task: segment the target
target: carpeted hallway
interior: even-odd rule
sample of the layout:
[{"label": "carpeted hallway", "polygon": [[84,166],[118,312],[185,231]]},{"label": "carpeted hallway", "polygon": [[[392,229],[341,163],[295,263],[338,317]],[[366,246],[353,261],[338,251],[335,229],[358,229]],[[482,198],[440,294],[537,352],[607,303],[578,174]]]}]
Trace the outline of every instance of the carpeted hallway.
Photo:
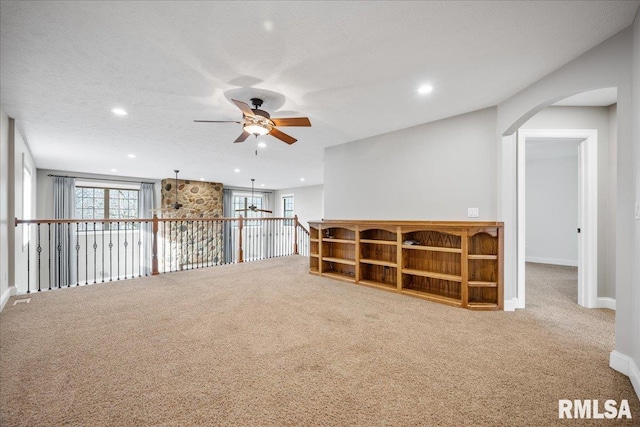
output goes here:
[{"label": "carpeted hallway", "polygon": [[608,420],[611,425],[638,425],[640,405],[628,378],[607,367],[613,344],[614,312],[605,309],[589,310],[578,307],[571,292],[576,273],[570,268],[528,264],[528,310],[514,312],[473,312],[307,274],[308,259],[295,256],[33,294],[30,303],[13,305],[13,297],[0,315],[0,426],[182,426],[199,425],[270,426],[332,426],[359,425],[490,426],[597,425],[598,421],[558,420],[558,399],[628,399],[634,420]]}]

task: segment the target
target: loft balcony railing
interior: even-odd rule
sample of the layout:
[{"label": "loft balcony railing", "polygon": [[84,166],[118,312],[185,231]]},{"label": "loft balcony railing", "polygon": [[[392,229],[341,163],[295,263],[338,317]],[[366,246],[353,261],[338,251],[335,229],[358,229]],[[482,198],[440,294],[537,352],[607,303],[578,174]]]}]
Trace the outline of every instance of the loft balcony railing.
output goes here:
[{"label": "loft balcony railing", "polygon": [[16,227],[21,229],[23,245],[22,263],[26,263],[19,273],[16,266],[16,283],[26,292],[107,282],[193,269],[292,255],[309,256],[309,231],[299,223],[298,218],[241,218],[200,218],[178,219],[165,218],[109,220],[105,219],[89,220],[15,220]]}]

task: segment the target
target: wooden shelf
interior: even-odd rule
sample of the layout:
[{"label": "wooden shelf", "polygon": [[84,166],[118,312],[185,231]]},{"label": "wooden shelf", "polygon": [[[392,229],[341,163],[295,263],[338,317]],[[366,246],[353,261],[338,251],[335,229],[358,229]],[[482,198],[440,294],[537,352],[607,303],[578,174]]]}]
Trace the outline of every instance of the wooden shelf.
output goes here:
[{"label": "wooden shelf", "polygon": [[331,243],[350,244],[354,244],[354,246],[356,242],[354,240],[350,240],[333,238],[323,238],[322,241],[327,243]]},{"label": "wooden shelf", "polygon": [[469,254],[468,257],[468,259],[473,260],[497,260],[499,256],[495,255],[485,255],[473,254]]},{"label": "wooden shelf", "polygon": [[397,246],[397,241],[380,240],[364,239],[360,239],[360,243],[377,244],[384,245],[388,245]]},{"label": "wooden shelf", "polygon": [[323,276],[339,280],[354,282],[355,282],[355,277],[347,274],[342,273],[330,272],[323,272],[322,275]]},{"label": "wooden shelf", "polygon": [[[310,273],[416,297],[427,300],[473,310],[503,310],[503,224],[498,222],[435,222],[403,221],[349,221],[329,220],[325,221],[310,222],[311,249],[310,264]],[[417,243],[413,245],[404,244],[405,240]]]},{"label": "wooden shelf", "polygon": [[377,288],[380,289],[390,291],[397,291],[397,288],[395,284],[372,281],[373,280],[366,280],[362,279],[357,283],[364,285]]},{"label": "wooden shelf", "polygon": [[469,281],[468,284],[469,287],[479,287],[496,288],[498,284],[495,282],[491,282],[473,281]]},{"label": "wooden shelf", "polygon": [[424,277],[457,282],[462,282],[462,277],[458,276],[451,275],[426,271],[411,269],[406,269],[402,269],[402,274],[407,274]]},{"label": "wooden shelf", "polygon": [[458,307],[462,306],[461,305],[461,301],[457,299],[441,296],[431,294],[419,291],[411,290],[407,289],[403,289],[401,293],[417,297],[431,301],[442,303]]},{"label": "wooden shelf", "polygon": [[389,267],[395,268],[397,267],[397,263],[395,262],[391,262],[382,260],[368,259],[360,259],[360,263],[361,263],[384,266]]},{"label": "wooden shelf", "polygon": [[417,250],[437,252],[458,253],[462,252],[461,248],[456,248],[438,247],[432,246],[410,245],[404,245],[403,243],[402,248],[404,249]]},{"label": "wooden shelf", "polygon": [[336,263],[341,264],[351,265],[355,266],[356,262],[353,260],[344,259],[340,258],[324,257],[321,259],[326,262]]}]

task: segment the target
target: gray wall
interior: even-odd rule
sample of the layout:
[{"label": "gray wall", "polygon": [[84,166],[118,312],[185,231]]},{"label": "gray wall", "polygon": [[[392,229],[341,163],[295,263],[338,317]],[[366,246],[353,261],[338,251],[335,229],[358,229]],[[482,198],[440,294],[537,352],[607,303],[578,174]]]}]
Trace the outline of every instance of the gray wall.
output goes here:
[{"label": "gray wall", "polygon": [[[633,196],[635,203],[634,210],[640,202],[640,11],[637,12],[633,27],[632,79],[632,109],[631,116],[633,125],[631,142],[634,149],[633,169],[635,180],[634,184],[635,188]],[[640,218],[635,216],[635,227],[628,231],[635,232],[635,237],[630,256],[633,261],[633,271],[631,275],[631,283],[635,283],[635,286],[631,286],[631,297],[632,317],[630,321],[631,337],[633,337],[632,350],[632,355],[636,370],[636,375],[633,383],[636,393],[640,395],[640,281],[640,262],[636,261],[640,258]]]},{"label": "gray wall", "polygon": [[554,142],[527,142],[526,150],[526,261],[550,264],[578,266],[578,240],[577,236],[578,212],[578,143],[559,140]]},{"label": "gray wall", "polygon": [[9,242],[8,238],[9,232],[9,201],[8,197],[9,187],[9,176],[8,172],[9,166],[9,119],[0,105],[0,312],[8,300],[9,296]]},{"label": "gray wall", "polygon": [[[616,145],[615,132],[611,136],[610,123],[616,124],[615,110],[608,107],[548,107],[537,114],[523,125],[522,129],[596,129],[598,134],[598,297],[604,297],[615,298],[615,251],[616,210],[615,206],[616,192],[612,192],[611,181],[616,182],[616,166],[615,149]],[[527,239],[531,236],[527,232]]]},{"label": "gray wall", "polygon": [[[640,87],[640,33],[640,19],[636,16],[633,27],[624,30],[498,105],[497,124],[497,136],[500,142],[499,216],[506,221],[512,222],[512,205],[516,202],[508,183],[513,181],[513,154],[510,150],[511,135],[539,111],[559,100],[575,94],[599,88],[616,87],[618,91],[617,114],[616,175],[615,276],[616,306],[615,349],[610,356],[610,366],[630,376],[636,392],[640,394],[640,319],[638,314],[640,307],[640,270],[637,261],[640,257],[640,224],[633,216],[635,202],[640,199],[640,161],[638,151],[640,144]],[[511,267],[516,253],[512,239],[505,234],[505,297],[510,298],[514,293],[515,280]]]},{"label": "gray wall", "polygon": [[274,214],[275,217],[282,217],[283,213],[282,195],[294,195],[294,212],[298,217],[300,223],[307,229],[309,220],[319,220],[323,218],[323,185],[316,185],[314,186],[300,187],[278,190],[274,192],[274,201],[275,205]]},{"label": "gray wall", "polygon": [[324,183],[325,197],[324,204],[326,219],[396,219],[419,220],[466,220],[468,207],[480,208],[478,220],[496,220],[496,143],[495,136],[496,108],[490,108],[325,149]]}]

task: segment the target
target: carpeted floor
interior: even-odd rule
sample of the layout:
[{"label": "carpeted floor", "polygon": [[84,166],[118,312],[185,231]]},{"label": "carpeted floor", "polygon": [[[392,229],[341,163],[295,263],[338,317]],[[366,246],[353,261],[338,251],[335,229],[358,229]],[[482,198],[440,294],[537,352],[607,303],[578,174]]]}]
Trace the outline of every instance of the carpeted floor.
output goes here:
[{"label": "carpeted floor", "polygon": [[640,405],[628,378],[607,367],[613,344],[614,312],[605,309],[585,310],[575,304],[575,269],[529,264],[528,309],[515,312],[473,312],[307,274],[307,258],[287,257],[29,295],[32,302],[14,305],[13,297],[0,315],[0,425],[5,426],[179,426],[202,425],[267,426],[354,425],[495,426],[598,425],[596,421],[558,420],[558,399],[628,399],[634,419],[606,421],[612,425],[631,425],[640,419]]}]

